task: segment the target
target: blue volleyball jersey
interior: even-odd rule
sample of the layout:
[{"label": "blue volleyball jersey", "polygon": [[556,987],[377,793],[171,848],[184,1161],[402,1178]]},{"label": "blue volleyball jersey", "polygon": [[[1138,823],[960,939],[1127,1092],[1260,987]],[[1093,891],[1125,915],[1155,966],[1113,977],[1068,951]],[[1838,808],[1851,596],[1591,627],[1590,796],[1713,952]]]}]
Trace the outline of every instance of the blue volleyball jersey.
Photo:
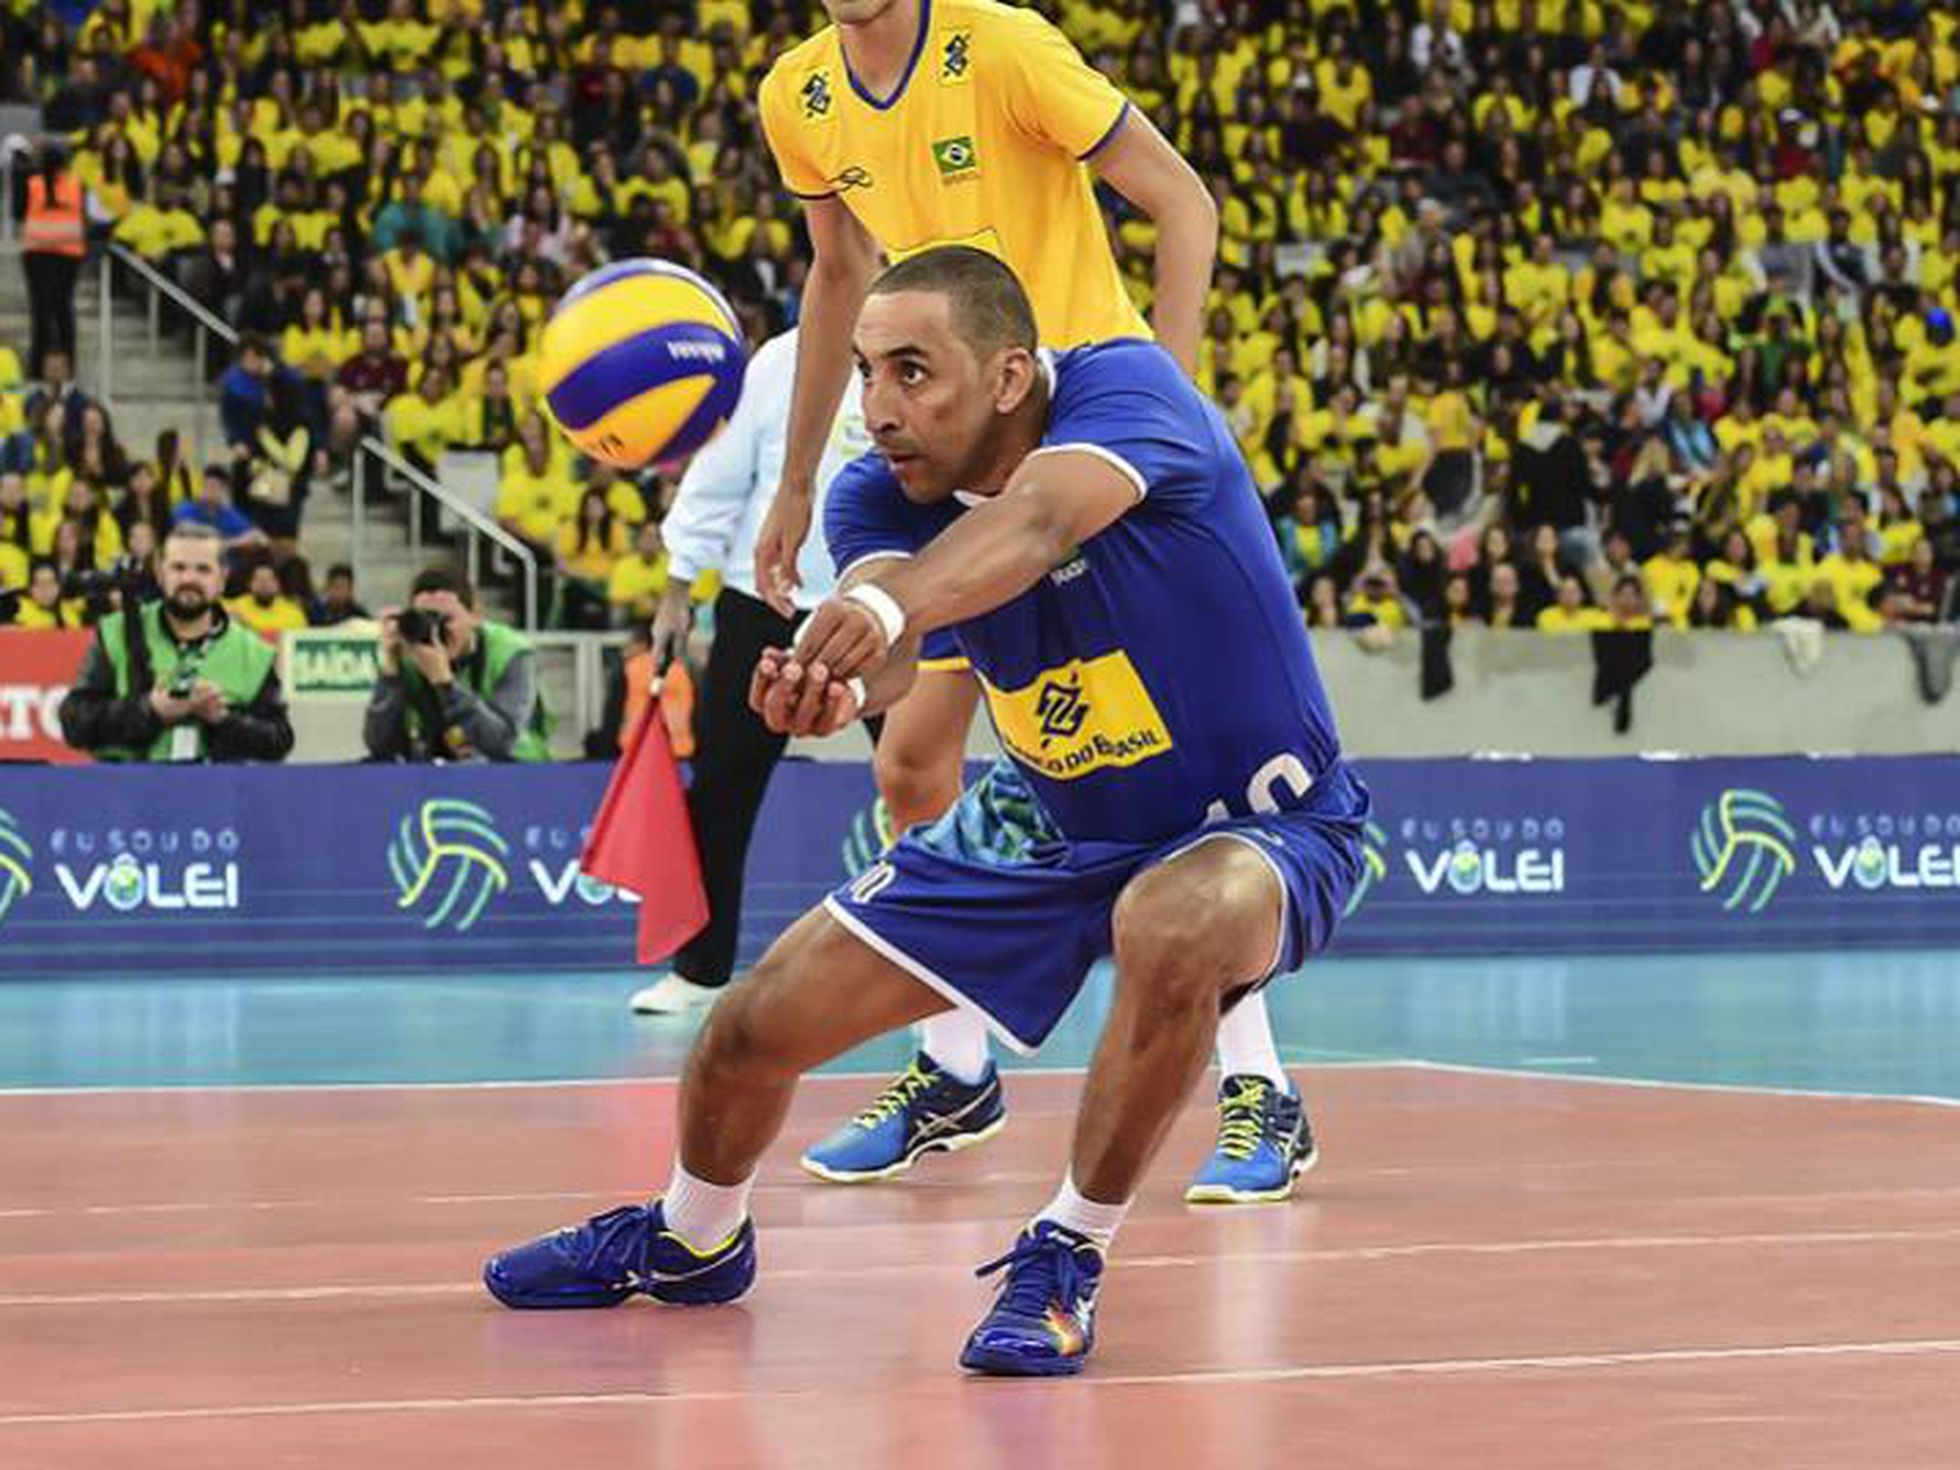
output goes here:
[{"label": "blue volleyball jersey", "polygon": [[[1111,460],[1143,490],[1139,502],[1019,597],[952,630],[980,679],[999,739],[1062,834],[1074,841],[1158,842],[1223,818],[1265,811],[1305,811],[1356,822],[1367,813],[1368,794],[1344,766],[1335,725],[1300,613],[1253,480],[1223,418],[1157,344],[1125,339],[1076,349],[1052,358],[1053,396],[1042,449],[1079,448]],[[830,488],[825,537],[840,574],[877,555],[913,554],[967,512],[956,499],[925,506],[908,500],[883,458],[872,453],[846,466]]]}]

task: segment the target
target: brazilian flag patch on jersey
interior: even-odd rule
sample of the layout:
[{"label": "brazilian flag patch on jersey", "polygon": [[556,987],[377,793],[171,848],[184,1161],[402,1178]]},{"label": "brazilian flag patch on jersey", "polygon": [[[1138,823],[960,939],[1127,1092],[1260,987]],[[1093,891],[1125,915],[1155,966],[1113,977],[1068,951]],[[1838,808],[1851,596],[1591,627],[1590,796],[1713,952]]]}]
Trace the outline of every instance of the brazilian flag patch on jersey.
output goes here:
[{"label": "brazilian flag patch on jersey", "polygon": [[976,172],[978,167],[977,151],[971,137],[963,135],[934,142],[931,146],[934,159],[943,181],[952,181]]}]

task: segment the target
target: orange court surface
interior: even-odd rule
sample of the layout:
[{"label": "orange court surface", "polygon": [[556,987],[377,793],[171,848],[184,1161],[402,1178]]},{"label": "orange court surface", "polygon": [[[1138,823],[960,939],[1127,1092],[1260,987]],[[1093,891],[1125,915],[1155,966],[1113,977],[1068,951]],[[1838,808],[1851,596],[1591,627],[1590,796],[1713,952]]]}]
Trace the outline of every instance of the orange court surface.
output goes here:
[{"label": "orange court surface", "polygon": [[[1288,1205],[1204,1210],[1181,1202],[1183,1175],[1208,1146],[1213,1112],[1194,1098],[1116,1246],[1090,1371],[1067,1383],[968,1380],[953,1359],[991,1289],[971,1276],[1054,1188],[1104,981],[1050,1047],[1058,1069],[1008,1074],[1009,1127],[999,1140],[881,1187],[841,1189],[805,1177],[794,1157],[874,1085],[859,1073],[813,1078],[761,1176],[759,1288],[741,1305],[684,1312],[636,1300],[610,1312],[511,1314],[483,1294],[476,1272],[492,1250],[655,1189],[666,1174],[683,1026],[629,1023],[617,1003],[632,976],[526,981],[180,985],[32,984],[0,991],[9,1090],[0,1106],[0,1467],[541,1466],[1201,1466],[1271,1462],[1381,1467],[1945,1466],[1960,1443],[1960,1118],[1950,1104],[1953,983],[1930,955],[1861,958],[1896,971],[1889,1013],[1834,1017],[1829,956],[1729,957],[1726,987],[1747,999],[1756,968],[1796,967],[1813,1002],[1740,1026],[1706,1006],[1716,981],[1688,960],[1642,998],[1644,1037],[1615,1030],[1642,961],[1335,963],[1275,994],[1275,1014],[1324,1142],[1324,1159]],[[1365,983],[1401,992],[1376,1010],[1342,995]],[[1652,1074],[1629,1082],[1584,1075],[1636,1063]],[[1540,1040],[1563,1040],[1565,1055],[1521,1055]],[[57,1044],[95,1024],[91,1049]],[[1306,1041],[1355,1042],[1340,1059]]]}]

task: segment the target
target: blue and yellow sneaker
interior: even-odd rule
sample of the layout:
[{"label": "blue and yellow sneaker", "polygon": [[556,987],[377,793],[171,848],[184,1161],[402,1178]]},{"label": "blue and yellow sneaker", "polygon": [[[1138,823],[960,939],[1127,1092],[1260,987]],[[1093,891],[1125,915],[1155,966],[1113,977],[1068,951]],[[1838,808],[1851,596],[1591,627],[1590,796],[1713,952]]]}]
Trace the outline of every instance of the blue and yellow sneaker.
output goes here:
[{"label": "blue and yellow sneaker", "polygon": [[1295,1180],[1317,1162],[1317,1152],[1303,1104],[1295,1092],[1283,1091],[1263,1076],[1244,1074],[1226,1077],[1221,1084],[1219,1098],[1221,1120],[1215,1149],[1186,1190],[1185,1200],[1194,1203],[1250,1203],[1283,1201],[1291,1195]]},{"label": "blue and yellow sneaker", "polygon": [[1104,1252],[1093,1241],[1050,1220],[1037,1220],[1019,1235],[1012,1252],[978,1269],[983,1277],[1005,1268],[1008,1272],[991,1310],[971,1334],[959,1360],[962,1367],[984,1374],[1016,1376],[1059,1376],[1080,1373],[1093,1346],[1095,1298],[1104,1268]]},{"label": "blue and yellow sneaker", "polygon": [[700,1252],[666,1227],[659,1201],[649,1206],[629,1205],[595,1216],[582,1226],[568,1227],[493,1257],[484,1267],[483,1280],[490,1293],[507,1306],[521,1310],[614,1307],[636,1293],[673,1305],[706,1305],[732,1302],[750,1289],[756,1270],[755,1232],[749,1220],[711,1251]]},{"label": "blue and yellow sneaker", "polygon": [[864,1110],[802,1155],[802,1166],[818,1178],[837,1183],[863,1183],[889,1178],[908,1170],[919,1157],[932,1152],[955,1152],[992,1138],[1006,1123],[1002,1093],[996,1067],[990,1062],[980,1082],[968,1084],[952,1076],[922,1050],[906,1070]]}]

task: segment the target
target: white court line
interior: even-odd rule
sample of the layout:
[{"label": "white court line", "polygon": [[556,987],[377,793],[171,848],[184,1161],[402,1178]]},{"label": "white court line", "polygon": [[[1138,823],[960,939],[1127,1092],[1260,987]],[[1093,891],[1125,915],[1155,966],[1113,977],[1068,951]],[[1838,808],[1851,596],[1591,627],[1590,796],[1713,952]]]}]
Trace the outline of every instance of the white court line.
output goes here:
[{"label": "white court line", "polygon": [[1526,1057],[1521,1059],[1521,1066],[1528,1069],[1539,1068],[1596,1065],[1600,1059],[1595,1055],[1551,1055]]},{"label": "white court line", "polygon": [[[628,1076],[450,1081],[394,1081],[313,1083],[197,1083],[180,1085],[0,1087],[0,1098],[158,1096],[257,1093],[348,1093],[512,1091],[666,1086],[679,1083],[678,1073]],[[1289,1064],[1312,1070],[1359,1070],[1392,1069],[1426,1064],[1407,1058],[1368,1058],[1357,1055],[1327,1060],[1290,1060]],[[887,1081],[901,1069],[895,1068],[810,1072],[801,1082],[848,1081]],[[1003,1069],[1008,1078],[1086,1075],[1086,1065],[1036,1066]]]},{"label": "white court line", "polygon": [[1089,1386],[1249,1383],[1378,1378],[1405,1375],[1444,1375],[1623,1367],[1661,1364],[1830,1358],[1849,1356],[1912,1356],[1960,1352],[1960,1339],[1909,1340],[1662,1349],[1523,1357],[1322,1365],[1242,1370],[1201,1370],[1173,1374],[1089,1376],[1080,1381]]},{"label": "white court line", "polygon": [[[258,1093],[350,1093],[512,1091],[668,1086],[679,1083],[678,1073],[649,1075],[453,1081],[395,1081],[312,1083],[196,1083],[183,1085],[0,1087],[0,1097],[92,1097]],[[863,1082],[890,1080],[899,1068],[807,1073],[802,1082],[820,1082],[829,1079]],[[1010,1069],[1008,1076],[1085,1075],[1087,1066],[1040,1066]],[[1331,1068],[1399,1067],[1410,1064],[1399,1058],[1374,1061],[1336,1061],[1316,1065]]]},{"label": "white court line", "polygon": [[[1960,1239],[1960,1226],[1927,1230],[1887,1229],[1662,1236],[1576,1237],[1504,1241],[1447,1241],[1295,1251],[1251,1251],[1220,1254],[1139,1256],[1113,1260],[1108,1269],[1118,1273],[1162,1269],[1183,1270],[1241,1265],[1348,1263],[1446,1256],[1499,1256],[1580,1252],[1926,1243]],[[0,1294],[0,1309],[368,1299],[474,1294],[482,1289],[473,1281],[399,1284],[336,1284],[284,1287],[212,1288],[207,1290]],[[860,1276],[969,1275],[967,1263],[955,1262],[864,1263],[855,1268]],[[836,1272],[831,1268],[771,1268],[770,1281],[835,1280]]]},{"label": "white court line", "polygon": [[[1086,1375],[1074,1382],[1081,1389],[1151,1386],[1254,1384],[1601,1369],[1712,1362],[1816,1360],[1849,1357],[1903,1357],[1960,1353],[1960,1338],[1673,1348],[1536,1356],[1339,1363],[1244,1369],[1198,1370],[1183,1373]],[[838,1388],[699,1390],[661,1394],[640,1392],[358,1400],[114,1410],[0,1414],[0,1428],[315,1416],[326,1415],[632,1407],[837,1396]]]},{"label": "white court line", "polygon": [[1657,1090],[1673,1090],[1781,1098],[1902,1103],[1948,1108],[1960,1107],[1960,1097],[1844,1090],[1781,1087],[1772,1085],[1687,1081],[1562,1072],[1552,1073],[1479,1064],[1454,1063],[1412,1058],[1385,1064],[1407,1069],[1478,1076],[1487,1076]]},{"label": "white court line", "polygon": [[[191,1214],[351,1209],[367,1210],[380,1206],[474,1207],[480,1205],[566,1203],[597,1200],[649,1199],[660,1192],[662,1184],[648,1182],[601,1189],[473,1193],[426,1196],[348,1196],[255,1200],[212,1200],[75,1204],[0,1209],[0,1221]],[[1620,1176],[1638,1170],[1679,1172],[1679,1161],[1608,1158],[1473,1164],[1439,1163],[1407,1166],[1341,1167],[1341,1181],[1497,1175],[1512,1178],[1522,1174],[1610,1172]],[[993,1171],[975,1176],[907,1184],[909,1188],[987,1189],[1053,1184],[1052,1170]],[[1946,1200],[1960,1195],[1960,1185],[1829,1190],[1832,1201]],[[779,1181],[761,1180],[754,1187],[759,1194],[780,1193],[806,1197],[812,1186],[806,1179],[791,1175]],[[1809,1194],[1710,1195],[1707,1202],[1725,1205],[1804,1199]]]},{"label": "white court line", "polygon": [[[1289,1046],[1285,1062],[1308,1071],[1404,1069],[1591,1085],[1783,1098],[1898,1103],[1960,1109],[1960,1096],[1797,1088],[1758,1084],[1689,1081],[1536,1070],[1413,1058],[1307,1060],[1295,1056]],[[0,1087],[0,1100],[15,1097],[91,1097],[279,1093],[359,1093],[541,1090],[663,1086],[679,1082],[675,1075],[594,1078],[520,1079],[475,1081],[203,1084],[131,1086]],[[813,1073],[804,1080],[884,1081],[895,1074],[890,1068]],[[1007,1077],[1083,1076],[1086,1066],[1010,1068]]]},{"label": "white court line", "polygon": [[[414,1205],[444,1207],[489,1204],[571,1202],[595,1200],[650,1199],[662,1192],[662,1184],[645,1183],[604,1189],[510,1192],[424,1196],[352,1196],[236,1201],[187,1201],[0,1208],[0,1221],[58,1217],[65,1218],[141,1215],[168,1215],[219,1212],[268,1212],[315,1209],[372,1209],[378,1206]],[[958,1183],[967,1188],[1053,1182],[1052,1172],[1029,1172],[1022,1174],[992,1173]],[[808,1193],[809,1181],[788,1176],[779,1182],[761,1181],[754,1186],[754,1193]]]}]

